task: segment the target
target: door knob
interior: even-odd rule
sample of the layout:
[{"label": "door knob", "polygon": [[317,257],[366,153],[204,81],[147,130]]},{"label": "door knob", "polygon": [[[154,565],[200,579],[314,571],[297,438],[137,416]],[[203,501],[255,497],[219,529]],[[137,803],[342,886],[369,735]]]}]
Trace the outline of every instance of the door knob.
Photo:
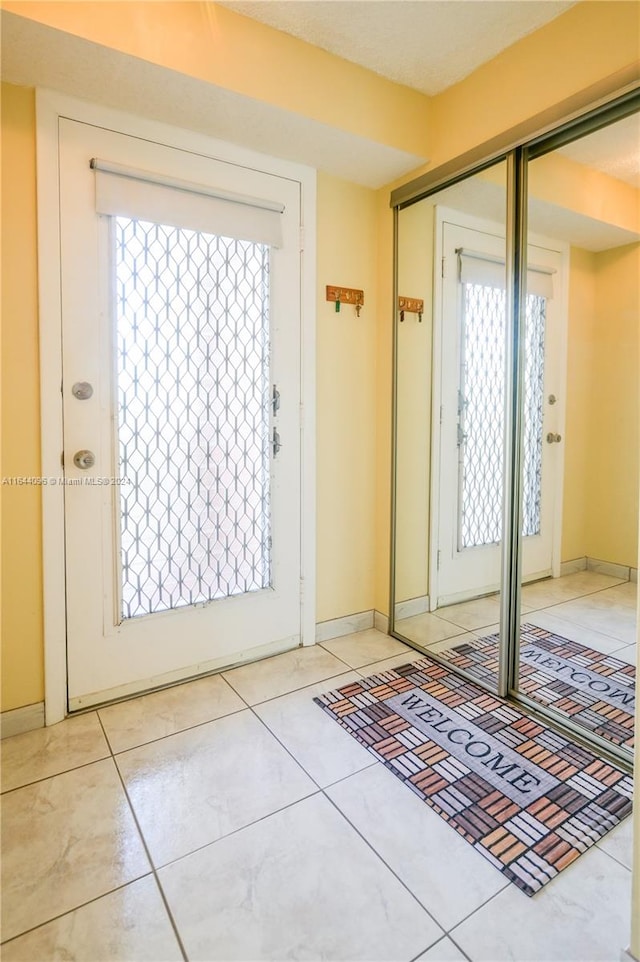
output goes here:
[{"label": "door knob", "polygon": [[96,461],[95,455],[92,451],[83,449],[75,453],[73,460],[75,465],[80,469],[85,470],[94,466]]},{"label": "door knob", "polygon": [[91,398],[93,394],[93,386],[88,382],[75,382],[71,390],[74,397],[79,400],[86,400]]},{"label": "door knob", "polygon": [[561,440],[561,435],[557,433],[549,432],[546,437],[547,443],[551,444],[552,443],[559,443]]}]

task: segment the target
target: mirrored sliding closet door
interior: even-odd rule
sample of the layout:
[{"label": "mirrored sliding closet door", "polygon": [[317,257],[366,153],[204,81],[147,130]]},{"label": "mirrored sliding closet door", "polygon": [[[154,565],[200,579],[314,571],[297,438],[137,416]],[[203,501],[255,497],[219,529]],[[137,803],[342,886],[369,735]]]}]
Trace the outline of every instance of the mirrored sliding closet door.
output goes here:
[{"label": "mirrored sliding closet door", "polygon": [[627,764],[631,761],[635,696],[638,499],[640,251],[640,96],[636,91],[488,161],[422,177],[396,200],[396,294],[394,328],[394,427],[392,529],[391,633],[455,671]]},{"label": "mirrored sliding closet door", "polygon": [[[545,144],[532,149],[528,170],[528,232],[549,237],[548,246],[558,251],[541,298],[531,282],[537,276],[529,264],[527,292],[525,401],[536,390],[540,399],[535,433],[525,424],[525,463],[535,449],[536,468],[551,476],[554,505],[547,522],[553,561],[546,576],[522,587],[520,640],[514,689],[523,699],[559,715],[576,730],[595,733],[614,746],[632,749],[635,705],[636,612],[638,541],[638,417],[640,282],[640,116],[637,112],[549,150]],[[539,537],[545,530],[544,508],[524,483],[523,496],[524,525],[539,525]],[[542,354],[541,343],[551,341],[557,333],[558,355]]]},{"label": "mirrored sliding closet door", "polygon": [[[398,212],[398,298],[395,322],[396,356],[395,572],[394,596],[395,630],[413,644],[481,677],[491,689],[496,687],[502,554],[506,308],[505,267],[506,162],[502,162]],[[481,663],[475,655],[480,649],[487,656]]]}]

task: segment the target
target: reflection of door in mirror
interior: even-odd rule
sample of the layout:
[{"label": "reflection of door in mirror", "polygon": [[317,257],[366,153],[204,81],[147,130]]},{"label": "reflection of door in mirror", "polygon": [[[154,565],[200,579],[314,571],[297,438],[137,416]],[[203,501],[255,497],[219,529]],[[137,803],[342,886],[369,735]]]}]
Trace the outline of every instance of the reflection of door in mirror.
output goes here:
[{"label": "reflection of door in mirror", "polygon": [[[434,404],[439,410],[439,422],[433,429],[440,436],[437,450],[438,496],[432,544],[438,561],[432,567],[432,608],[491,594],[499,588],[504,446],[504,383],[506,328],[505,240],[499,225],[440,208],[437,219],[437,247],[443,266],[436,308],[436,339],[440,346],[440,375]],[[553,522],[562,463],[543,443],[544,435],[557,430],[560,407],[548,400],[564,394],[561,362],[565,338],[563,245],[531,237],[526,308],[527,347],[524,391],[523,572],[526,580],[551,574],[554,564]]]},{"label": "reflection of door in mirror", "polygon": [[[502,304],[496,318],[496,338],[504,340],[504,280],[506,164],[502,163],[398,212],[398,295],[424,299],[423,318],[407,313],[396,318],[395,573],[394,610],[396,631],[426,651],[441,652],[499,622],[499,596],[500,544],[490,543],[494,573],[487,579],[487,563],[480,562],[481,573],[472,588],[458,569],[444,571],[444,559],[477,554],[477,545],[460,542],[461,525],[473,524],[469,496],[459,500],[458,493],[471,483],[476,505],[489,506],[501,524],[503,499],[501,426],[491,412],[496,434],[492,459],[480,465],[470,459],[460,468],[458,438],[458,402],[461,373],[466,387],[478,382],[478,375],[486,375],[488,390],[479,393],[485,409],[504,394],[504,347],[495,351],[493,369],[487,370],[483,335],[467,311],[466,326],[461,326],[458,254],[451,253],[453,287],[449,286],[448,270],[443,270],[443,211],[447,212],[448,229],[457,230],[453,225],[483,225],[490,220],[494,255],[501,265]],[[471,228],[466,240],[450,234],[455,247],[462,245],[471,250],[484,249]],[[466,331],[466,367],[460,363],[460,330]],[[445,573],[450,579],[447,591],[440,590],[440,582]],[[477,450],[486,447],[484,437],[477,435]],[[457,605],[447,604],[460,598],[476,600]]]},{"label": "reflection of door in mirror", "polygon": [[529,163],[529,223],[532,230],[542,230],[570,244],[566,409],[565,424],[544,448],[564,459],[563,510],[556,518],[556,538],[560,547],[561,565],[555,576],[524,587],[518,692],[617,746],[630,747],[633,733],[638,509],[638,346],[640,300],[640,115],[636,114],[539,157]]}]

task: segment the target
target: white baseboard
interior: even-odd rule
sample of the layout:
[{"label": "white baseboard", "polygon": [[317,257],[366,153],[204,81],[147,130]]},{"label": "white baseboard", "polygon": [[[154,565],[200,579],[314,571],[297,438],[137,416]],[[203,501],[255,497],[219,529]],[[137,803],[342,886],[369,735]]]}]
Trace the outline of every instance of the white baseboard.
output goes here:
[{"label": "white baseboard", "polygon": [[404,619],[430,611],[430,602],[428,594],[401,602],[398,602],[395,606],[395,619],[398,620]]},{"label": "white baseboard", "polygon": [[629,949],[622,949],[620,956],[620,962],[639,962],[636,956],[632,955]]},{"label": "white baseboard", "polygon": [[637,568],[633,568],[628,566],[589,557],[586,556],[561,563],[560,570],[561,577],[563,576],[587,570],[607,575],[628,581],[637,582]]},{"label": "white baseboard", "polygon": [[0,713],[0,735],[2,739],[44,727],[45,722],[44,701]]},{"label": "white baseboard", "polygon": [[378,630],[387,635],[389,622],[388,616],[374,609],[369,610],[322,622],[316,623],[316,642],[321,643],[338,637],[373,628]]},{"label": "white baseboard", "polygon": [[630,578],[631,567],[588,557],[587,560],[587,570],[591,571],[628,581]]},{"label": "white baseboard", "polygon": [[374,609],[374,627],[379,631],[385,634],[388,634],[389,628],[389,619],[387,615],[380,612]]},{"label": "white baseboard", "polygon": [[583,571],[587,569],[587,556],[560,563],[560,575],[563,576]]},{"label": "white baseboard", "polygon": [[374,613],[372,608],[370,610],[346,616],[317,623],[316,626],[316,642],[318,643],[374,627]]}]

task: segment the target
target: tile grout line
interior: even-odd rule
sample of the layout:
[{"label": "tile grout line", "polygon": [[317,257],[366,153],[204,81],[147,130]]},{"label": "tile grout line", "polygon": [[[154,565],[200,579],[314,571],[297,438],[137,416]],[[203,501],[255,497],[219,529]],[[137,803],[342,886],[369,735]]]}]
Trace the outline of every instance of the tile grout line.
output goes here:
[{"label": "tile grout line", "polygon": [[[321,678],[309,683],[278,694],[257,702],[250,704],[246,699],[237,689],[233,687],[232,683],[226,679],[227,683],[234,693],[242,699],[247,708],[251,709],[257,706],[269,703],[287,695],[290,695],[326,681],[330,681],[335,678],[339,678],[343,675],[356,670],[347,666],[345,670],[340,672],[325,679]],[[341,663],[347,665],[344,661]]]},{"label": "tile grout line", "polygon": [[507,880],[506,884],[499,889],[477,907],[471,911],[448,930],[446,934],[457,945],[455,939],[452,934],[461,926],[492,901],[512,886],[515,888],[514,884]]},{"label": "tile grout line", "polygon": [[[588,631],[597,633],[606,639],[620,643],[620,647],[625,647],[629,645],[635,644],[635,642],[626,642],[615,636],[599,629],[584,625],[558,613],[553,611],[554,607],[558,607],[565,602],[561,602],[556,605],[551,605],[525,613],[525,614],[536,615],[549,613],[555,618],[581,631]],[[575,601],[581,599],[571,599]]]},{"label": "tile grout line", "polygon": [[[372,763],[331,783],[323,788],[273,731],[268,727],[266,722],[259,716],[251,705],[247,705],[247,708],[267,731],[268,733],[292,759],[305,775],[315,786],[316,790],[305,796],[275,810],[226,834],[163,864],[160,868],[165,868],[186,858],[215,844],[223,839],[228,838],[248,828],[304,801],[317,795],[321,795],[327,800],[343,819],[363,841],[367,847],[374,855],[396,879],[399,883],[418,904],[425,913],[443,933],[437,940],[424,950],[424,951],[436,944],[444,938],[450,936],[450,932],[490,901],[498,894],[511,884],[508,882],[492,896],[484,902],[477,906],[474,910],[453,926],[451,930],[447,930],[443,927],[409,887],[388,864],[371,843],[327,794],[327,790],[344,781],[356,775],[377,765],[382,765],[379,759],[374,759]],[[156,868],[148,851],[145,840],[145,846],[154,877],[155,877],[163,896],[165,896],[156,875]],[[308,686],[304,686],[285,694],[293,694],[306,688],[311,687],[320,682],[315,682]],[[144,837],[140,826],[134,812],[134,817],[140,834],[144,842]],[[133,806],[127,792],[127,800],[133,812]],[[173,919],[167,905],[167,910],[173,924]],[[116,763],[116,768],[122,781],[122,778]],[[123,787],[126,794],[126,788],[123,783]],[[116,759],[114,754],[114,764]],[[329,681],[332,679],[325,679]],[[181,939],[180,944],[182,948]]]},{"label": "tile grout line", "polygon": [[434,949],[444,941],[447,940],[451,941],[467,962],[472,962],[471,957],[459,947],[455,941],[446,933],[434,943],[426,947],[416,956],[410,962],[418,962],[426,952]]},{"label": "tile grout line", "polygon": [[272,812],[267,813],[216,838],[202,844],[193,849],[167,861],[158,866],[157,870],[159,871],[167,868],[190,857],[195,854],[215,845],[219,842],[230,838],[249,828],[262,822],[273,816],[292,808],[296,805],[309,799],[321,793],[317,790],[279,807]]},{"label": "tile grout line", "polygon": [[457,941],[447,932],[447,937],[458,950],[464,957],[468,962],[472,962],[471,956],[461,948]]},{"label": "tile grout line", "polygon": [[128,752],[154,744],[174,736],[203,727],[214,722],[240,714],[245,711],[247,706],[243,706],[208,719],[203,721],[194,723],[184,728],[179,728],[175,730],[125,748],[115,749],[110,745],[113,757],[123,755]]},{"label": "tile grout line", "polygon": [[[318,792],[313,794],[321,794],[333,807],[347,824],[352,828],[378,860],[381,862],[439,929],[444,933],[445,930],[407,885],[388,864],[382,856],[357,828],[317,782],[278,737],[271,731],[263,720],[254,712],[255,716],[273,737],[290,756],[305,774],[318,788]],[[339,781],[343,781],[359,773],[355,772]],[[373,764],[381,764],[379,760]],[[374,766],[367,766],[367,770]]]},{"label": "tile grout line", "polygon": [[[26,934],[70,913],[75,910],[100,899],[113,892],[125,887],[142,878],[147,878],[150,874],[154,877],[170,920],[179,945],[185,959],[187,959],[186,953],[181,939],[158,877],[154,863],[151,858],[141,827],[139,823],[118,766],[116,756],[123,753],[145,745],[160,741],[175,734],[179,734],[215,721],[238,714],[247,709],[252,712],[269,733],[291,758],[317,788],[318,790],[281,808],[269,813],[254,821],[242,826],[226,835],[205,844],[194,850],[194,852],[206,848],[220,840],[243,830],[258,822],[270,817],[287,808],[292,807],[300,802],[312,797],[316,794],[322,794],[361,838],[367,846],[374,854],[379,861],[391,872],[412,897],[421,907],[425,912],[444,933],[432,946],[435,945],[445,937],[445,935],[451,937],[451,933],[492,900],[503,891],[510,886],[509,882],[457,923],[448,931],[443,928],[410,889],[380,855],[375,848],[338,807],[336,803],[327,795],[327,790],[355,775],[372,767],[377,764],[380,764],[379,760],[372,761],[370,765],[367,765],[355,772],[350,773],[322,788],[315,779],[309,773],[293,754],[281,741],[278,737],[269,727],[263,719],[256,713],[255,708],[291,694],[302,692],[307,689],[326,681],[329,685],[333,679],[338,678],[349,672],[359,673],[365,670],[368,666],[364,665],[359,668],[355,668],[343,660],[339,655],[324,649],[341,663],[345,665],[345,670],[338,675],[333,675],[325,679],[321,679],[280,694],[274,696],[262,702],[258,702],[255,706],[248,704],[245,699],[220,672],[220,676],[232,692],[236,694],[246,708],[242,707],[228,713],[206,721],[191,725],[186,728],[175,732],[171,732],[167,734],[143,743],[117,753],[113,749],[99,713],[99,709],[95,709],[95,713],[106,741],[107,748],[109,753],[103,756],[51,775],[48,775],[30,782],[6,790],[3,794],[9,794],[25,787],[56,777],[60,774],[66,774],[77,769],[87,767],[110,758],[113,759],[117,772],[139,833],[151,868],[150,872],[145,873],[137,878],[131,880],[106,892],[87,902],[44,922],[13,937],[6,942],[10,942]],[[623,868],[629,871],[629,869],[613,855],[603,849],[599,849],[606,855]],[[165,864],[169,865],[188,857],[193,852],[189,852],[175,859]],[[391,655],[386,659],[381,659],[382,662],[397,657],[397,655]],[[588,594],[595,594],[609,589],[605,588]],[[620,642],[620,647],[628,647],[624,642]],[[540,612],[556,606],[547,606],[547,609],[539,609]],[[572,622],[578,628],[584,627]],[[613,638],[613,636],[606,635],[604,636]],[[411,652],[406,652],[409,657]],[[320,643],[318,647],[323,647]],[[595,847],[599,847],[598,842]],[[559,605],[564,602],[558,602]],[[377,663],[373,661],[372,665]],[[161,868],[165,868],[164,864]]]},{"label": "tile grout line", "polygon": [[[111,756],[118,778],[120,782],[142,844],[151,869],[151,873],[155,881],[168,918],[184,961],[189,962],[188,956],[178,929],[172,912],[158,876],[157,871],[136,813],[132,803],[125,783],[116,761],[115,756],[111,750]],[[112,749],[101,719],[97,716],[110,750]]]},{"label": "tile grout line", "polygon": [[134,879],[123,883],[72,908],[60,913],[21,932],[14,936],[0,942],[1,947],[9,945],[10,943],[42,928],[49,924],[65,917],[80,909],[90,905],[114,893],[122,890],[135,883],[152,876],[152,872],[148,871]]},{"label": "tile grout line", "polygon": [[[232,693],[242,701],[242,706],[204,720],[186,726],[129,746],[125,748],[116,749],[112,745],[101,717],[100,720],[111,754],[115,757],[145,746],[154,744],[172,736],[196,729],[212,723],[241,713],[247,710],[251,710],[253,706],[248,703],[238,690],[234,688],[230,682],[220,674],[220,676]],[[263,705],[304,690],[326,681],[330,682],[350,672],[344,671],[325,679],[321,679],[302,686],[255,703],[255,707]],[[95,709],[97,715],[103,709]],[[110,756],[105,754],[104,759]],[[349,669],[355,672],[357,669]],[[6,791],[13,791],[13,788]]]},{"label": "tile grout line", "polygon": [[631,873],[633,870],[618,858],[600,846],[600,842],[613,830],[609,829],[602,838],[590,848],[596,848],[603,854],[607,856],[622,868]]},{"label": "tile grout line", "polygon": [[0,793],[0,797],[10,796],[9,795],[24,788],[39,784],[43,782],[90,766],[102,761],[106,761],[113,756],[108,741],[107,746],[108,751],[105,755],[53,773],[4,790]]},{"label": "tile grout line", "polygon": [[[319,794],[323,796],[361,839],[367,847],[395,878],[399,883],[417,903],[426,914],[443,933],[443,934],[433,945],[449,934],[455,928],[494,898],[500,892],[509,887],[510,883],[508,882],[492,896],[467,915],[450,930],[446,930],[438,921],[409,887],[388,864],[374,846],[350,820],[327,793],[326,790],[362,772],[382,763],[379,759],[374,759],[371,765],[366,766],[356,772],[351,773],[323,788],[304,766],[274,732],[270,729],[265,721],[256,713],[255,708],[284,696],[284,695],[275,696],[255,705],[249,705],[240,693],[225,679],[234,692],[244,701],[248,709],[252,714],[266,730],[269,734],[291,758],[298,767],[317,789],[315,791],[282,807],[240,827],[218,838],[204,844],[193,850],[163,864],[160,868],[165,868],[169,865],[174,864],[191,855],[198,851],[201,851],[213,845],[218,841],[236,834],[251,826],[267,819],[276,814],[302,802]],[[155,866],[148,851],[142,831],[134,811],[134,817],[140,834],[143,839],[149,860],[158,885],[160,886],[159,880],[157,879]],[[307,688],[312,687],[325,681],[329,682],[333,678],[341,676],[331,676],[331,678],[313,682],[309,685],[305,685],[284,694],[292,694],[303,691]],[[127,796],[128,802],[133,812],[133,807],[123,782],[123,787]],[[358,671],[354,669],[349,666],[349,671]],[[122,780],[117,764],[116,768],[121,779]],[[115,764],[117,759],[113,755]],[[340,674],[345,674],[348,672],[344,672]],[[161,888],[161,890],[164,897],[164,893]],[[171,914],[170,917],[173,922]]]},{"label": "tile grout line", "polygon": [[322,794],[344,820],[362,840],[368,848],[375,856],[387,869],[442,933],[429,947],[433,946],[444,937],[447,933],[441,923],[439,923],[432,913],[409,887],[408,885],[387,862],[374,846],[339,807],[335,801],[323,790]]}]

